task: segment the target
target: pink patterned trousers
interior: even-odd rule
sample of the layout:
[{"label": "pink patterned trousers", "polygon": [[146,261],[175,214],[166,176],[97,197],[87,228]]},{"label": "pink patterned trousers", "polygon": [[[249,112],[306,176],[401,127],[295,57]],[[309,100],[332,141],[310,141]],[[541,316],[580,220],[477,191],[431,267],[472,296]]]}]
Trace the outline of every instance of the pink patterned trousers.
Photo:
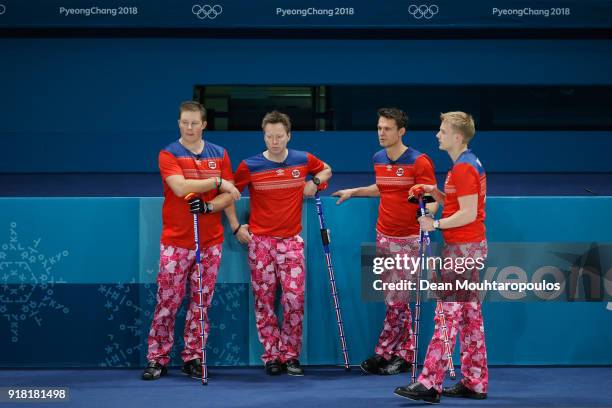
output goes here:
[{"label": "pink patterned trousers", "polygon": [[[388,360],[394,356],[398,356],[409,362],[412,362],[414,346],[412,327],[412,319],[409,304],[409,294],[402,291],[387,291],[385,295],[386,313],[379,339],[374,352]],[[377,232],[377,243],[376,247],[378,256],[390,255],[395,256],[395,254],[406,255],[419,258],[419,238],[399,238],[386,236]],[[404,280],[416,281],[416,274],[412,274],[410,270],[390,270],[384,272],[382,276],[383,282],[397,282]]]},{"label": "pink patterned trousers", "polygon": [[[251,272],[251,279],[254,297],[256,325],[259,339],[265,350],[261,357],[264,363],[277,359],[282,363],[290,359],[298,358],[301,351],[302,341],[302,326],[304,311],[305,276],[304,255],[304,244],[302,238],[298,235],[287,238],[277,238],[268,236],[254,235],[248,247],[248,260]],[[283,309],[283,323],[280,329],[274,309],[276,290],[279,282],[282,290],[281,302]]]},{"label": "pink patterned trousers", "polygon": [[[488,371],[483,320],[480,300],[467,302],[441,302],[449,333],[449,340],[452,354],[457,333],[460,339],[462,381],[465,386],[474,391],[481,393],[486,393],[488,388]],[[428,388],[434,387],[440,393],[447,368],[448,362],[440,319],[437,314],[434,319],[435,325],[433,337],[429,345],[425,359],[424,366],[418,381]],[[487,245],[486,241],[475,243],[446,245],[442,253],[444,258],[455,258],[459,257],[470,258],[487,258]],[[451,281],[455,272],[451,270],[443,270],[443,281]],[[477,276],[473,271],[466,271],[465,274],[471,273]]]},{"label": "pink patterned trousers", "polygon": [[[189,277],[189,304],[186,316],[184,332],[185,349],[180,353],[184,362],[197,358],[202,358],[202,350],[200,331],[200,321],[198,285],[199,274],[195,259],[195,250],[160,244],[160,267],[157,279],[158,288],[157,295],[157,303],[148,339],[148,348],[147,361],[156,361],[163,365],[167,365],[170,360],[169,354],[172,348],[174,340],[174,328],[176,315],[184,297],[186,281]],[[205,344],[209,332],[208,309],[211,303],[221,258],[222,244],[201,248],[201,265],[203,277],[202,283],[205,327]]]}]

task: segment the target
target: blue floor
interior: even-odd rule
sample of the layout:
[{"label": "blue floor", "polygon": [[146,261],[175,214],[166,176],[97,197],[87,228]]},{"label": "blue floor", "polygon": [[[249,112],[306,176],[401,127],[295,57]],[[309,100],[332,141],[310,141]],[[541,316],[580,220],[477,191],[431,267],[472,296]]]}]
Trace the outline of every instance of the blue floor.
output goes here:
[{"label": "blue floor", "polygon": [[[393,388],[410,382],[409,373],[398,376],[366,376],[356,367],[349,373],[338,367],[306,367],[306,377],[271,377],[264,375],[262,368],[212,368],[210,383],[204,388],[198,380],[193,380],[181,374],[179,368],[172,368],[168,375],[159,380],[146,382],[139,379],[141,369],[75,370],[0,370],[0,387],[69,387],[70,401],[65,403],[46,404],[38,403],[34,406],[73,407],[129,407],[134,408],[175,407],[256,407],[261,408],[322,407],[326,408],[357,407],[405,407],[425,405],[393,396]],[[512,367],[495,367],[490,370],[489,399],[480,401],[445,398],[441,402],[446,406],[469,407],[612,407],[612,367]],[[23,407],[28,405],[0,403],[0,407]]]},{"label": "blue floor", "polygon": [[[162,195],[162,186],[159,173],[79,173],[57,174],[6,174],[0,174],[0,197],[55,197],[68,196],[107,197],[111,196],[124,197],[153,197]],[[612,195],[612,173],[489,173],[487,182],[488,196],[571,196]],[[335,173],[331,180],[329,188],[322,194],[327,195],[339,189],[373,184],[374,178],[373,173]],[[443,185],[445,174],[439,173],[437,177],[439,186]]]}]

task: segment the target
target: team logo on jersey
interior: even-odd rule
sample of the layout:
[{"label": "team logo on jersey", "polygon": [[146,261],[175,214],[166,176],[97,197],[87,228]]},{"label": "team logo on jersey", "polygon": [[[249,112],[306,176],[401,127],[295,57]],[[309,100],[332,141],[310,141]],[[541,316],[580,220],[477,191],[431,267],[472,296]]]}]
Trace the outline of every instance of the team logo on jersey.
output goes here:
[{"label": "team logo on jersey", "polygon": [[208,164],[209,169],[216,169],[217,165],[216,167],[216,162],[214,161],[209,161]]},{"label": "team logo on jersey", "polygon": [[397,169],[396,174],[399,178],[400,177],[404,175],[404,169],[400,167],[400,168]]},{"label": "team logo on jersey", "polygon": [[386,168],[387,171],[391,171],[392,169],[392,165],[387,165]]},{"label": "team logo on jersey", "polygon": [[276,170],[277,177],[278,176],[284,175],[284,169],[280,169]]},{"label": "team logo on jersey", "polygon": [[300,177],[300,171],[298,169],[294,169],[293,171],[292,169],[292,175],[295,179],[296,178]]}]

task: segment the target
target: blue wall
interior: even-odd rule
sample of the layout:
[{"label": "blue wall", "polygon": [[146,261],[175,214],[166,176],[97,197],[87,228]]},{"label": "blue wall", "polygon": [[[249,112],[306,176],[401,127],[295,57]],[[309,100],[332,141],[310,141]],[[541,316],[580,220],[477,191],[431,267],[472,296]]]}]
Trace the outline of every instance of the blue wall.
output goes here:
[{"label": "blue wall", "polygon": [[[612,149],[612,132],[601,131],[531,132],[484,132],[478,132],[470,147],[480,157],[487,172],[547,172],[570,173],[593,172],[612,172],[612,162],[609,158],[609,153]],[[36,148],[29,148],[31,141],[22,135],[12,134],[10,143],[16,151],[29,153],[9,155],[0,164],[0,172],[10,173],[157,172],[157,156],[159,149],[177,138],[175,133],[165,138],[155,137],[159,144],[139,148],[135,140],[86,139],[76,142],[71,141],[72,133],[50,135],[45,132],[40,137],[55,142]],[[292,148],[310,151],[330,164],[335,172],[372,172],[372,155],[380,149],[375,130],[368,132],[304,132],[294,131],[290,144]],[[215,131],[204,134],[206,139],[226,147],[235,169],[241,160],[265,149],[261,132],[229,132]],[[446,152],[440,151],[434,131],[408,131],[403,141],[431,156],[438,172],[446,172],[451,163]]]},{"label": "blue wall", "polygon": [[[0,333],[0,366],[138,366],[144,363],[146,339],[155,302],[155,286],[159,249],[161,198],[50,198],[0,199]],[[604,302],[540,303],[490,303],[483,305],[490,364],[612,364],[612,312]],[[612,211],[612,198],[512,197],[490,197],[488,201],[488,237],[490,242],[555,243],[563,242],[612,243],[608,214]],[[324,204],[328,226],[332,231],[332,252],[345,323],[351,362],[356,363],[371,354],[380,330],[384,312],[384,304],[363,302],[360,295],[360,244],[374,241],[377,199],[355,199],[336,207],[333,199],[325,197]],[[261,349],[256,335],[245,249],[234,240],[226,229],[223,258],[211,314],[212,326],[209,345],[211,362],[218,365],[259,364]],[[305,203],[303,221],[307,260],[307,299],[302,360],[307,364],[334,364],[343,361],[337,342],[337,332],[314,206],[311,200]],[[423,306],[421,344],[425,345],[432,332],[433,303]],[[238,213],[244,219],[249,199],[243,199],[238,202]],[[177,326],[177,344],[181,344],[182,321]]]},{"label": "blue wall", "polygon": [[[0,49],[4,63],[0,65],[0,136],[5,154],[0,165],[0,172],[11,173],[43,172],[155,172],[157,151],[178,136],[175,118],[178,102],[192,98],[194,84],[359,84],[470,85],[474,84],[611,85],[612,40],[479,40],[461,41],[439,40],[259,40],[172,39],[0,39]],[[488,171],[519,172],[612,171],[612,164],[604,155],[610,148],[610,132],[480,132],[475,141],[475,148],[486,163]],[[337,171],[370,171],[370,158],[377,145],[373,132],[327,132],[314,135],[307,132],[295,132],[295,146],[304,146],[330,161]],[[258,132],[210,132],[207,137],[227,147],[235,163],[262,147]],[[414,146],[433,154],[438,168],[446,168],[446,162],[433,145],[433,132],[414,132]],[[351,153],[339,156],[338,149],[347,150]]]}]

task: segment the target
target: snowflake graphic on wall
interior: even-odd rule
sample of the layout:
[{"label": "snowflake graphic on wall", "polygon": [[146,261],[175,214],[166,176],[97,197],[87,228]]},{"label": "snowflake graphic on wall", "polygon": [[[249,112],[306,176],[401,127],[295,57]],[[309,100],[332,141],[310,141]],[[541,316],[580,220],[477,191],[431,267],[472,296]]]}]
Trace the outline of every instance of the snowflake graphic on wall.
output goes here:
[{"label": "snowflake graphic on wall", "polygon": [[55,284],[66,283],[52,271],[61,261],[69,255],[69,251],[65,249],[53,255],[48,255],[43,252],[41,247],[42,237],[24,241],[19,236],[17,223],[13,221],[9,224],[8,233],[8,241],[0,244],[0,315],[8,324],[9,328],[8,333],[12,343],[19,343],[20,326],[27,324],[35,324],[41,328],[43,322],[42,311],[47,310],[65,314],[71,313],[69,307],[62,304],[55,298]]}]

